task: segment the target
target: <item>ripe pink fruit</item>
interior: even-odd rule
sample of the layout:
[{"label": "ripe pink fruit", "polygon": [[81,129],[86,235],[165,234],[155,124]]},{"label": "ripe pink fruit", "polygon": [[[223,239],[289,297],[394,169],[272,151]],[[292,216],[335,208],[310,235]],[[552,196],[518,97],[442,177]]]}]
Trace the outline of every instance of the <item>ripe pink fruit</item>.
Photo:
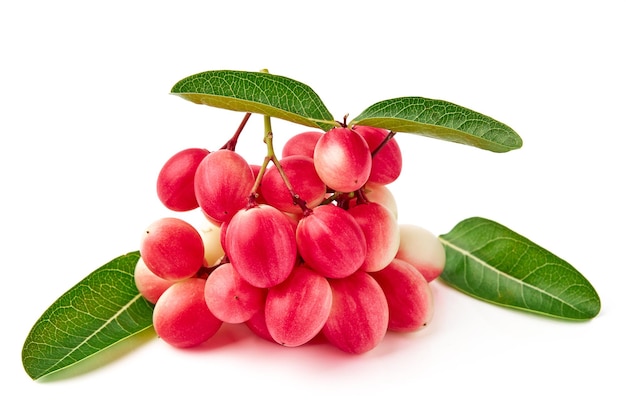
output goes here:
[{"label": "ripe pink fruit", "polygon": [[243,278],[252,285],[261,288],[268,288],[278,284],[286,279],[294,268],[297,257],[296,242],[292,222],[279,210],[271,206],[262,204],[238,211],[228,223],[225,234],[225,251],[232,265]]},{"label": "ripe pink fruit", "polygon": [[142,258],[139,258],[134,271],[134,276],[135,284],[140,294],[148,301],[154,305],[164,291],[177,281],[160,278],[147,268]]},{"label": "ripe pink fruit", "polygon": [[194,276],[203,265],[204,259],[204,243],[198,231],[190,224],[181,219],[175,218],[162,218],[152,223],[146,230],[140,243],[140,249],[141,257],[149,269],[158,276],[165,279],[179,280]]},{"label": "ripe pink fruit", "polygon": [[198,166],[194,180],[195,194],[200,207],[206,216],[218,223],[229,220],[235,213],[246,206],[255,181],[252,169],[243,157],[236,152],[224,149],[220,149],[207,155]]},{"label": "ripe pink fruit", "polygon": [[361,267],[362,270],[368,272],[381,270],[391,262],[397,253],[400,243],[400,230],[394,214],[389,210],[380,204],[373,202],[354,205],[348,211],[355,219],[363,231],[365,238],[367,251],[365,259]]},{"label": "ripe pink fruit", "polygon": [[431,287],[421,273],[408,262],[395,258],[387,267],[380,271],[371,273],[383,290],[387,299],[389,310],[389,324],[388,329],[392,331],[405,332],[420,330],[431,321],[433,314],[433,297]]},{"label": "ripe pink fruit", "polygon": [[265,313],[265,308],[262,308],[254,314],[250,319],[245,322],[245,325],[249,328],[252,333],[261,338],[274,343],[275,341],[271,335],[268,329],[266,324]]},{"label": "ripe pink fruit", "polygon": [[329,280],[332,290],[333,301],[330,314],[322,331],[329,343],[346,352],[357,354],[363,353],[371,350],[381,342],[387,330],[389,318],[389,311],[386,299],[382,289],[372,276],[362,271],[357,271],[351,276],[338,280]]},{"label": "ripe pink fruit", "polygon": [[[385,185],[369,182],[363,186],[363,191],[367,200],[371,202],[376,202],[384,206],[391,211],[396,219],[398,218],[398,210],[397,203],[394,196],[390,190]],[[351,206],[356,205],[356,198],[351,201]]]},{"label": "ripe pink fruit", "polygon": [[[294,191],[300,198],[306,202],[307,207],[311,208],[320,204],[324,199],[326,195],[326,186],[319,177],[315,169],[314,163],[311,157],[299,155],[294,155],[283,158],[279,161],[284,173],[288,179]],[[293,198],[278,170],[275,165],[267,169],[262,179],[261,186],[261,193],[264,197],[266,203],[271,205],[282,211],[290,213],[301,213],[303,209],[294,203]]]},{"label": "ripe pink fruit", "polygon": [[222,322],[211,313],[206,304],[204,294],[205,280],[200,278],[191,278],[175,283],[162,294],[155,306],[153,313],[153,325],[158,336],[170,345],[180,348],[186,348],[196,346],[210,339],[221,327]]},{"label": "ripe pink fruit", "polygon": [[243,279],[230,263],[219,265],[207,278],[204,292],[205,300],[210,311],[219,319],[227,323],[242,323],[248,320],[259,310],[263,308],[266,290],[253,286]]},{"label": "ripe pink fruit", "polygon": [[334,205],[322,205],[312,209],[311,213],[303,217],[298,224],[296,231],[296,239],[298,251],[305,263],[326,277],[335,278],[343,278],[353,273],[363,264],[366,254],[366,243],[364,234],[357,222],[348,212]]},{"label": "ripe pink fruit", "polygon": [[[395,181],[400,175],[402,168],[402,156],[400,148],[395,138],[391,138],[372,158],[372,163],[371,174],[368,181],[385,185]],[[365,140],[368,144],[370,152],[374,152],[389,134],[389,130],[366,126],[355,126],[354,130],[358,132]]]},{"label": "ripe pink fruit", "polygon": [[290,138],[284,145],[282,151],[282,158],[293,155],[301,155],[313,158],[315,145],[324,132],[318,131],[305,131]]},{"label": "ripe pink fruit", "polygon": [[198,206],[194,190],[194,180],[196,169],[205,156],[209,154],[209,150],[196,148],[189,148],[181,151],[172,156],[164,165],[158,174],[157,183],[157,195],[161,202],[168,208],[175,211],[188,211],[197,208]]},{"label": "ripe pink fruit", "polygon": [[329,315],[332,302],[332,292],[327,279],[318,273],[304,266],[297,266],[287,280],[276,286],[269,289],[265,307],[265,319],[268,330],[274,340],[279,344],[290,347],[299,346],[313,339],[323,327]]},{"label": "ripe pink fruit", "polygon": [[424,277],[429,282],[439,277],[445,266],[446,255],[445,254],[445,249],[436,235],[422,227],[410,224],[400,224],[400,246],[395,258],[404,260],[413,265]]},{"label": "ripe pink fruit", "polygon": [[359,189],[365,184],[371,174],[372,160],[371,153],[366,141],[358,132],[346,127],[338,127],[325,132],[317,142],[314,152],[314,162],[318,175],[329,188],[341,192],[351,192]]}]

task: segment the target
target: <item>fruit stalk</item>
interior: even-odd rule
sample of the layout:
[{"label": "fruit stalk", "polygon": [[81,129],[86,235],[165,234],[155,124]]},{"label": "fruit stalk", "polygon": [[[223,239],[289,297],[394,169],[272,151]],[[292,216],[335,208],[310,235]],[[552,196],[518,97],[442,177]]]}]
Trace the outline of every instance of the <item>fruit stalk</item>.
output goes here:
[{"label": "fruit stalk", "polygon": [[232,138],[227,141],[221,148],[221,149],[225,149],[233,151],[235,150],[239,137],[244,128],[248,121],[251,115],[251,113],[246,113],[242,121],[238,127]]},{"label": "fruit stalk", "polygon": [[305,201],[299,197],[299,196],[294,190],[292,185],[284,171],[277,156],[276,155],[273,144],[273,136],[271,122],[271,118],[268,116],[264,116],[264,130],[265,128],[264,142],[267,147],[267,153],[256,179],[252,192],[251,198],[257,195],[257,191],[260,185],[263,176],[270,161],[274,164],[290,194],[293,200],[294,204],[299,206],[305,215],[311,211],[307,206]]}]

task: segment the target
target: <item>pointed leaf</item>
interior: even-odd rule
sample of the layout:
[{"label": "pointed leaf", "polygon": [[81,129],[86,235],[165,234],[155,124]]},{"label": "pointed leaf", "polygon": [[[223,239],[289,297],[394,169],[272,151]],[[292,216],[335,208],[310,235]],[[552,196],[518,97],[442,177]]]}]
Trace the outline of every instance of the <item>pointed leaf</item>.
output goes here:
[{"label": "pointed leaf", "polygon": [[134,269],[139,257],[139,252],[132,252],[114,259],[93,272],[64,294],[49,307],[35,324],[27,337],[22,350],[22,360],[25,370],[31,378],[36,379],[72,365],[89,357],[100,351],[152,326],[152,316],[153,306],[140,295],[134,283]]},{"label": "pointed leaf", "polygon": [[185,78],[176,83],[170,92],[194,103],[236,111],[256,113],[278,118],[310,127],[328,130],[336,125],[332,115],[315,92],[305,84],[285,77],[263,72],[253,72],[226,70],[219,70],[199,73]]},{"label": "pointed leaf", "polygon": [[573,266],[519,234],[491,220],[476,217],[467,219],[459,223],[448,233],[440,236],[446,252],[446,266],[440,278],[453,287],[474,297],[493,303],[555,317],[577,320],[591,319],[600,312],[600,299],[592,285]]},{"label": "pointed leaf", "polygon": [[505,152],[520,148],[522,144],[522,140],[516,132],[504,124],[482,114],[449,102],[419,97],[402,97],[382,101],[372,105],[351,121],[350,125],[357,124],[383,128],[397,132],[406,132],[468,145],[495,152]]}]

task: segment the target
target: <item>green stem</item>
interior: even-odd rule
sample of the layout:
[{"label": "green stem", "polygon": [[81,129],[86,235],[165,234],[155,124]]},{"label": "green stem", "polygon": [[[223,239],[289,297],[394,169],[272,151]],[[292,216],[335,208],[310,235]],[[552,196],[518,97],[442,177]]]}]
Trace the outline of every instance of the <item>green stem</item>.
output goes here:
[{"label": "green stem", "polygon": [[[256,199],[258,196],[258,191],[263,177],[270,161],[273,161],[275,158],[275,153],[273,147],[273,135],[271,125],[271,121],[269,116],[264,116],[264,138],[263,140],[267,147],[267,154],[264,159],[256,178],[252,189],[249,198],[248,207],[252,206],[256,204]],[[262,70],[262,72],[267,72],[267,70]]]},{"label": "green stem", "polygon": [[271,122],[271,118],[268,116],[264,116],[264,126],[265,132],[264,141],[267,147],[267,153],[256,180],[252,193],[254,196],[258,195],[257,192],[259,186],[263,175],[270,161],[274,164],[290,194],[295,205],[298,205],[302,210],[304,215],[309,215],[312,211],[306,205],[306,201],[300,198],[298,194],[294,190],[289,180],[282,167],[273,147],[273,136]]}]

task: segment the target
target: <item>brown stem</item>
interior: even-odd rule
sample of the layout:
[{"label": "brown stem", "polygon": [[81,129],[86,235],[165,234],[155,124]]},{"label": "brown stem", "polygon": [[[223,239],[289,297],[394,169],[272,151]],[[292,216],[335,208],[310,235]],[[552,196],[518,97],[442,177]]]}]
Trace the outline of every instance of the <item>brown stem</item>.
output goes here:
[{"label": "brown stem", "polygon": [[251,115],[251,113],[246,113],[244,117],[237,130],[231,139],[230,139],[223,145],[221,149],[225,149],[233,151],[235,150],[239,137],[248,121]]},{"label": "brown stem", "polygon": [[396,132],[390,131],[383,141],[380,143],[372,153],[372,158],[394,137]]},{"label": "brown stem", "polygon": [[364,188],[361,188],[355,192],[356,198],[356,205],[368,203],[369,201],[365,193]]},{"label": "brown stem", "polygon": [[199,278],[203,278],[205,279],[216,269],[220,266],[222,265],[230,262],[226,254],[221,259],[219,263],[210,267],[208,267],[202,266],[196,274],[195,276]]}]

